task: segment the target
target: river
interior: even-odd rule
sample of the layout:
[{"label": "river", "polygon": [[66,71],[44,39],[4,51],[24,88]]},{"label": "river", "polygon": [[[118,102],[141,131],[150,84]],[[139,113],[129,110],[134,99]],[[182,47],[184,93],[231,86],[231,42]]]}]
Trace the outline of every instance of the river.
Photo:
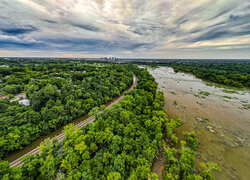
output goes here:
[{"label": "river", "polygon": [[[158,89],[164,92],[166,101],[164,107],[168,114],[169,118],[175,118],[180,117],[184,124],[178,128],[176,132],[177,136],[180,140],[184,139],[183,132],[196,131],[200,142],[199,149],[197,153],[197,163],[203,162],[212,161],[218,164],[222,172],[215,174],[216,179],[220,180],[231,179],[236,179],[247,180],[250,176],[250,143],[249,139],[250,135],[250,109],[246,109],[250,102],[250,90],[231,90],[216,86],[216,84],[206,82],[190,74],[184,73],[175,73],[171,67],[161,67],[157,68],[147,68],[155,78],[158,84]],[[156,169],[164,169],[162,167]]]}]

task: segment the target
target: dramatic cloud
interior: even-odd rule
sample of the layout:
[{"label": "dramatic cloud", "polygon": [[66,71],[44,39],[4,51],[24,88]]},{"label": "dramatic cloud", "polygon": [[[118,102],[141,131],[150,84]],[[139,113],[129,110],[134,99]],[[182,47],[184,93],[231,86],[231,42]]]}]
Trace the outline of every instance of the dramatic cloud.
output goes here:
[{"label": "dramatic cloud", "polygon": [[6,54],[21,56],[32,56],[65,56],[92,57],[108,55],[123,57],[166,58],[250,58],[250,0],[201,0],[203,1],[192,0],[85,0],[0,0],[0,56],[6,56]]},{"label": "dramatic cloud", "polygon": [[12,25],[1,25],[0,30],[0,31],[4,34],[12,36],[22,34],[28,33],[33,31],[37,30],[36,28],[32,26],[22,27],[17,26],[13,24],[14,25],[10,24]]}]

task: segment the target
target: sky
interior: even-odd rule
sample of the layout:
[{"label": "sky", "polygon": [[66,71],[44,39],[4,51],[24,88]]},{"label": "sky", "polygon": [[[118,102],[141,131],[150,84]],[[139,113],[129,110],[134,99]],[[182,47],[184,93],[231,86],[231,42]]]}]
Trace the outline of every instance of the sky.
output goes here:
[{"label": "sky", "polygon": [[93,57],[106,57],[113,56],[123,58],[158,58],[177,59],[181,58],[188,59],[250,59],[250,0],[0,0],[0,57],[80,57],[84,58]]}]

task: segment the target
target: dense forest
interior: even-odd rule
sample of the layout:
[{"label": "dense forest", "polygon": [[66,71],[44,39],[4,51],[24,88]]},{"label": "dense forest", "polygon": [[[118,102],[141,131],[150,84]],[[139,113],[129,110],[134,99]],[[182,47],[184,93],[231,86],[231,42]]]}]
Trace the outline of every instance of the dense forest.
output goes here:
[{"label": "dense forest", "polygon": [[[23,160],[23,165],[18,167],[10,168],[8,162],[4,161],[0,161],[0,178],[5,179],[90,179],[106,179],[110,180],[129,179],[129,180],[158,179],[157,175],[151,172],[151,167],[154,160],[160,149],[164,148],[167,161],[164,175],[164,179],[214,179],[213,170],[220,170],[215,164],[211,163],[201,164],[202,168],[197,170],[195,162],[195,153],[182,141],[180,149],[173,148],[179,144],[178,139],[175,135],[175,128],[182,124],[180,119],[173,120],[168,119],[166,113],[163,108],[164,102],[164,96],[162,92],[157,92],[157,84],[152,76],[146,69],[141,69],[135,66],[130,66],[129,69],[135,73],[138,78],[138,83],[136,89],[127,92],[123,100],[101,113],[94,113],[95,117],[95,121],[82,128],[75,131],[73,125],[66,126],[64,131],[66,135],[62,142],[47,140],[41,145],[39,154],[35,156],[26,156]],[[193,141],[197,141],[193,132],[187,135],[188,139],[188,143],[192,148]]]},{"label": "dense forest", "polygon": [[[74,119],[88,113],[92,108],[106,103],[110,101],[131,85],[133,80],[133,74],[127,65],[104,64],[86,63],[74,61],[70,62],[50,61],[43,61],[39,63],[36,61],[31,62],[21,61],[2,61],[0,68],[1,75],[0,92],[0,97],[8,97],[4,99],[0,99],[0,158],[4,157],[7,153],[22,148],[41,136],[48,134],[57,128],[70,122]],[[25,107],[18,102],[23,99],[28,103]]]},{"label": "dense forest", "polygon": [[245,86],[246,87],[250,87],[250,63],[248,62],[216,62],[218,63],[210,62],[171,62],[173,63],[168,63],[167,66],[173,67],[176,72],[179,71],[189,72],[195,75],[196,77],[208,80],[214,82],[224,84],[230,86],[241,87]]}]

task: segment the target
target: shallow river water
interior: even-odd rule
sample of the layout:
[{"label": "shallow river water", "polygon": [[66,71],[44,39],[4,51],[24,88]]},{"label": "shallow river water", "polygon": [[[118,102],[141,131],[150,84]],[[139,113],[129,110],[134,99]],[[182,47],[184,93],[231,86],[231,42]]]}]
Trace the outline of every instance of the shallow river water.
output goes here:
[{"label": "shallow river water", "polygon": [[222,173],[216,173],[216,179],[220,180],[231,179],[238,179],[245,180],[250,179],[250,109],[246,109],[250,102],[250,90],[236,90],[236,92],[228,92],[228,89],[221,88],[199,79],[190,74],[184,73],[175,73],[172,68],[166,67],[161,67],[157,68],[147,68],[155,78],[158,83],[159,90],[163,91],[166,99],[165,105],[169,118],[175,118],[180,117],[184,124],[178,128],[176,132],[179,139],[184,139],[183,132],[195,130],[198,135],[200,143],[197,155],[197,162],[212,161],[218,164],[221,169]]}]

